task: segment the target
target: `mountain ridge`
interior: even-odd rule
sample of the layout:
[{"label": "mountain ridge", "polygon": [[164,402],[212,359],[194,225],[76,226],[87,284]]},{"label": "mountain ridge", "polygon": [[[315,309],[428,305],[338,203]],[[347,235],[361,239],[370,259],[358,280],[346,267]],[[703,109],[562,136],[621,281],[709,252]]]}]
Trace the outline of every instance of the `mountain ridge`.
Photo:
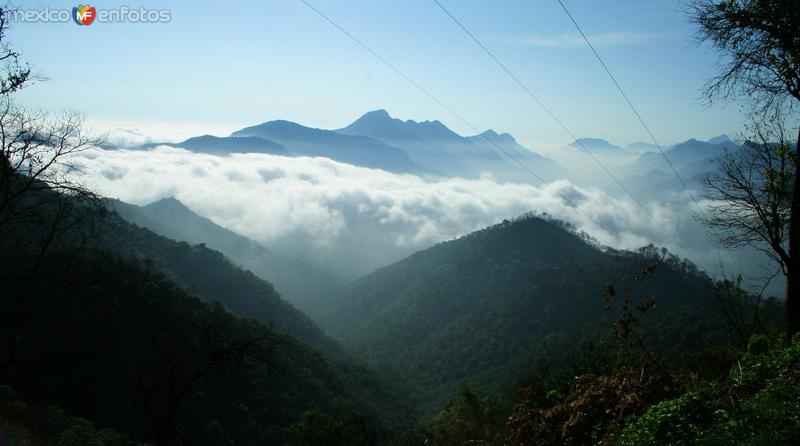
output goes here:
[{"label": "mountain ridge", "polygon": [[[704,307],[694,299],[712,283],[692,265],[675,259],[652,247],[638,253],[602,249],[564,223],[530,215],[483,229],[457,239],[438,244],[352,282],[341,291],[335,311],[321,325],[347,348],[372,365],[403,370],[405,378],[420,385],[432,408],[442,407],[443,399],[464,382],[481,387],[495,375],[506,376],[509,382],[523,378],[514,374],[522,357],[528,359],[546,337],[572,330],[585,330],[588,336],[597,336],[598,327],[611,326],[603,302],[603,286],[609,282],[635,286],[643,296],[658,290],[659,314],[668,318],[673,312]],[[631,275],[651,265],[656,260],[662,264],[648,282],[634,284]],[[482,387],[488,394],[499,389]]]},{"label": "mountain ridge", "polygon": [[285,299],[315,319],[328,291],[338,285],[338,281],[320,267],[305,261],[274,252],[262,244],[220,226],[212,221],[200,216],[174,197],[167,197],[143,206],[136,206],[116,200],[109,202],[109,206],[127,220],[168,238],[193,244],[203,244],[224,254],[238,264],[248,269],[261,278],[272,283]]}]

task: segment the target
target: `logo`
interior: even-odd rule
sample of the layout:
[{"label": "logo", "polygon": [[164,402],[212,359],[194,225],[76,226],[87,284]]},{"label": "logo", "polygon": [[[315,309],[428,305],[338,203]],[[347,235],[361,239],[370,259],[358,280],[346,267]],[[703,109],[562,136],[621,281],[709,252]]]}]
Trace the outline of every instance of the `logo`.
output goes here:
[{"label": "logo", "polygon": [[72,17],[76,24],[84,26],[87,26],[93,23],[96,17],[96,8],[88,5],[80,5],[73,8],[72,11]]}]

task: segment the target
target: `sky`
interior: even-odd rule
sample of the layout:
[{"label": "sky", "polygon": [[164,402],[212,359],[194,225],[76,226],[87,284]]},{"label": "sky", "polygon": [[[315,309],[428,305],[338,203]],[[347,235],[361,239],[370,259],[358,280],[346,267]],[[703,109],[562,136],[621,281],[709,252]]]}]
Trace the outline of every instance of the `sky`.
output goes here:
[{"label": "sky", "polygon": [[[328,23],[299,0],[261,1],[92,2],[98,10],[127,6],[169,10],[171,19],[168,23],[94,23],[86,27],[72,23],[14,23],[7,36],[39,74],[49,79],[21,92],[19,99],[30,107],[50,111],[81,110],[94,129],[111,132],[121,129],[156,140],[175,140],[198,134],[224,135],[238,128],[274,119],[285,119],[320,128],[341,128],[368,110],[385,109],[397,118],[421,120],[438,119],[462,135],[475,132]],[[520,89],[485,53],[430,0],[308,0],[478,129],[510,133],[527,146],[546,153],[571,143],[571,138]],[[707,106],[700,97],[703,84],[714,73],[717,56],[713,50],[693,43],[694,29],[680,0],[564,0],[566,4],[625,89],[661,143],[667,145],[693,137],[704,139],[723,133],[736,133],[744,120],[736,104]],[[647,135],[555,0],[500,1],[442,0],[443,4],[511,70],[578,137],[600,137],[621,145],[647,139]],[[23,2],[22,9],[71,9],[76,3],[36,0]]]}]

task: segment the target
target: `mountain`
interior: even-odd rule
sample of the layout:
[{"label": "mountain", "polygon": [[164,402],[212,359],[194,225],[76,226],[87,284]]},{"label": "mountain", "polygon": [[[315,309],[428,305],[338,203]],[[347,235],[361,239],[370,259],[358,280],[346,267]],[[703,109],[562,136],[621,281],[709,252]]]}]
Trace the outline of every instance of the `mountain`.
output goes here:
[{"label": "mountain", "polygon": [[[441,407],[445,397],[452,394],[461,383],[467,383],[489,394],[521,378],[520,372],[531,369],[537,358],[559,356],[540,352],[548,342],[556,342],[573,346],[596,339],[610,327],[614,316],[604,310],[603,290],[606,283],[612,282],[620,289],[628,285],[642,298],[652,295],[658,300],[658,310],[647,316],[658,322],[660,346],[665,349],[683,348],[688,343],[701,341],[696,328],[670,324],[680,312],[707,312],[708,303],[702,297],[713,284],[692,266],[651,248],[635,253],[601,249],[574,232],[568,225],[535,216],[528,216],[512,222],[508,221],[416,253],[405,259],[359,279],[345,287],[333,312],[322,326],[349,349],[372,365],[397,369],[408,381],[417,383],[431,408]],[[650,277],[640,283],[632,279],[632,275],[655,261],[661,263]]]},{"label": "mountain", "polygon": [[273,252],[261,244],[222,227],[209,220],[198,215],[175,198],[166,198],[143,206],[137,206],[114,200],[109,202],[109,207],[121,215],[124,219],[169,238],[194,244],[202,243],[211,249],[219,251],[240,265],[273,284],[282,297],[313,318],[318,317],[320,310],[325,304],[330,291],[338,286],[338,282],[320,267],[314,264]]},{"label": "mountain", "polygon": [[[336,130],[328,130],[308,127],[286,120],[270,121],[233,132],[228,138],[206,135],[190,138],[180,143],[148,143],[137,147],[147,150],[162,145],[183,148],[194,152],[216,154],[243,153],[266,153],[285,156],[326,157],[339,162],[398,173],[411,173],[424,176],[467,177],[475,178],[488,172],[501,181],[537,182],[526,170],[531,170],[546,181],[570,177],[569,172],[554,161],[520,145],[510,134],[488,130],[481,134],[467,137],[461,136],[437,120],[429,121],[400,120],[392,117],[384,110],[376,110],[364,114],[346,127]],[[503,151],[516,159],[512,161]]]},{"label": "mountain", "polygon": [[[699,174],[711,168],[715,158],[726,151],[733,151],[738,150],[739,146],[735,141],[729,139],[723,142],[715,143],[701,141],[690,139],[685,142],[673,145],[665,150],[666,156],[673,165],[682,175],[684,170],[689,177],[686,181],[693,179]],[[629,174],[652,175],[654,170],[673,174],[672,170],[661,153],[643,153],[629,165]]]},{"label": "mountain", "polygon": [[448,176],[465,175],[467,168],[461,158],[448,151],[446,145],[461,143],[461,137],[450,130],[439,121],[431,121],[417,122],[412,120],[404,121],[392,117],[384,110],[375,110],[365,114],[349,125],[341,129],[335,130],[338,134],[354,136],[366,136],[402,148],[417,163],[435,172]]},{"label": "mountain", "polygon": [[345,135],[333,131],[306,127],[293,122],[282,120],[277,120],[241,129],[232,133],[231,137],[256,137],[265,138],[276,142],[286,147],[292,156],[318,156],[327,157],[337,161],[364,167],[377,168],[393,172],[406,173],[419,173],[425,171],[414,162],[403,150],[367,136],[355,135]]},{"label": "mountain", "polygon": [[387,111],[382,109],[368,112],[346,127],[336,130],[337,133],[348,135],[360,135],[367,136],[384,141],[446,141],[457,142],[461,140],[461,136],[452,131],[438,120],[417,122],[412,120],[403,121],[399,119],[391,117]]},{"label": "mountain", "polygon": [[604,139],[596,138],[579,138],[568,145],[569,148],[581,154],[585,154],[584,148],[593,154],[605,157],[616,158],[628,157],[631,155],[618,146],[610,143]]},{"label": "mountain", "polygon": [[281,297],[272,284],[235,264],[219,252],[210,249],[203,244],[194,245],[173,240],[127,222],[115,213],[110,213],[99,228],[94,242],[99,248],[110,250],[122,259],[147,260],[173,281],[190,290],[203,300],[210,302],[217,301],[236,314],[253,318],[280,333],[286,334],[328,354],[339,356],[343,354],[340,347],[323,333],[311,319]]},{"label": "mountain", "polygon": [[227,137],[219,137],[208,135],[193,137],[182,142],[174,143],[150,143],[140,146],[140,148],[148,149],[158,146],[166,146],[183,148],[194,152],[214,154],[217,155],[235,153],[263,153],[279,155],[289,155],[288,151],[284,146],[264,138],[254,137],[245,137],[241,138]]},{"label": "mountain", "polygon": [[738,144],[727,134],[722,134],[715,137],[710,138],[707,142],[711,144],[716,144],[733,143]]},{"label": "mountain", "polygon": [[626,145],[623,149],[629,152],[635,153],[658,152],[658,147],[654,144],[649,143],[640,141]]},{"label": "mountain", "polygon": [[438,120],[428,121],[401,120],[390,116],[386,110],[376,110],[364,114],[349,125],[335,131],[344,135],[358,135],[367,136],[402,149],[412,157],[414,161],[430,170],[449,176],[475,177],[488,171],[500,180],[531,181],[531,175],[495,147],[495,143],[516,158],[530,169],[548,180],[567,177],[567,172],[555,162],[520,145],[508,133],[498,134],[490,129],[480,135],[464,137],[451,130]]},{"label": "mountain", "polygon": [[[25,348],[10,359],[20,361],[30,358],[36,366],[5,366],[0,372],[4,384],[3,397],[9,384],[24,398],[31,411],[53,415],[30,417],[42,419],[48,431],[62,428],[54,423],[62,409],[90,420],[98,430],[112,428],[136,442],[86,441],[88,422],[84,421],[82,429],[66,433],[55,444],[189,444],[200,445],[239,444],[298,444],[311,435],[320,435],[320,439],[310,444],[327,444],[323,426],[345,425],[359,439],[360,426],[386,430],[382,420],[404,396],[386,388],[362,369],[342,363],[336,363],[301,342],[247,318],[237,317],[218,304],[204,303],[145,264],[123,260],[106,254],[88,252],[73,257],[58,271],[39,279],[33,289],[23,290],[24,283],[3,277],[0,282],[8,295],[26,297],[21,310],[36,323],[34,330],[22,328]],[[0,332],[19,334],[16,324],[3,326]],[[8,407],[3,400],[3,419],[6,424]],[[2,360],[10,358],[4,350]]]},{"label": "mountain", "polygon": [[[0,300],[4,321],[0,326],[0,416],[5,426],[19,421],[18,413],[24,409],[32,416],[23,422],[44,424],[48,437],[60,432],[56,442],[44,441],[38,432],[12,432],[10,438],[42,444],[194,444],[198,445],[243,444],[333,444],[362,444],[377,431],[388,432],[398,428],[387,420],[403,420],[407,410],[413,410],[403,390],[374,372],[354,362],[307,317],[282,299],[271,285],[204,246],[174,241],[127,222],[117,214],[53,191],[45,185],[25,192],[25,206],[33,202],[41,205],[25,209],[31,218],[23,223],[13,220],[0,235],[0,245],[6,255],[0,257]],[[73,431],[55,423],[64,418],[64,411],[83,418]],[[9,407],[9,394],[25,402]]]}]

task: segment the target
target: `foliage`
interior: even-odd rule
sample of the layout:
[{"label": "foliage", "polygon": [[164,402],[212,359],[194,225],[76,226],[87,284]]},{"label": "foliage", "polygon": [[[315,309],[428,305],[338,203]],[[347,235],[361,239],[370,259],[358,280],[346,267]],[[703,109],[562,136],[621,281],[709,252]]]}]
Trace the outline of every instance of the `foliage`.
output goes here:
[{"label": "foliage", "polygon": [[800,22],[800,3],[796,0],[697,0],[693,2],[692,16],[698,26],[700,41],[710,41],[721,53],[720,72],[707,84],[706,94],[709,99],[717,97],[727,98],[736,95],[747,97],[767,106],[779,103],[786,98],[800,99],[800,42],[797,33]]},{"label": "foliage", "polygon": [[98,429],[85,419],[69,416],[61,409],[55,406],[32,406],[19,399],[15,391],[9,386],[0,386],[0,434],[0,443],[5,444],[52,444],[60,446],[134,446],[140,444],[133,441],[127,436],[108,428]]},{"label": "foliage", "polygon": [[629,421],[616,443],[622,445],[672,444],[679,445],[723,445],[732,444],[765,445],[796,444],[800,439],[800,375],[797,368],[800,363],[800,340],[784,348],[768,349],[767,337],[755,336],[751,340],[749,350],[731,369],[728,379],[708,382],[693,392],[688,392],[676,398],[666,400],[651,407],[645,414]]},{"label": "foliage", "polygon": [[255,319],[278,332],[290,335],[328,354],[338,357],[344,356],[341,348],[323,333],[310,318],[282,299],[271,283],[257,277],[253,273],[238,266],[219,252],[210,249],[203,244],[195,245],[175,241],[129,223],[113,212],[105,215],[97,228],[92,245],[100,249],[108,249],[124,259],[147,262],[194,295],[208,302],[218,301],[234,313]]},{"label": "foliage", "polygon": [[462,386],[457,396],[423,428],[428,432],[429,444],[441,446],[456,446],[468,444],[481,445],[504,445],[505,431],[501,407],[496,399],[489,397],[482,400],[477,397],[468,386]]},{"label": "foliage", "polygon": [[[463,382],[473,387],[479,395],[497,394],[510,401],[516,390],[515,385],[541,357],[564,369],[571,369],[572,355],[586,343],[603,339],[611,322],[600,297],[606,283],[611,280],[644,296],[658,295],[658,306],[642,318],[642,329],[652,336],[654,350],[675,356],[726,338],[724,322],[714,314],[707,296],[716,286],[692,265],[652,246],[635,253],[598,248],[561,224],[534,215],[505,222],[435,246],[347,285],[323,327],[368,362],[395,369],[409,382],[415,383],[424,399],[424,414],[437,413]],[[657,260],[662,266],[645,281],[637,281],[626,271],[639,271]],[[707,312],[713,316],[696,317]]]},{"label": "foliage", "polygon": [[658,370],[621,368],[609,375],[584,375],[577,377],[571,391],[560,401],[549,407],[544,407],[536,401],[536,393],[543,389],[539,386],[534,386],[523,391],[521,398],[508,422],[510,444],[515,445],[544,444],[583,444],[603,439],[608,435],[612,435],[620,429],[626,416],[640,413],[650,404],[674,393],[675,386],[670,376],[662,374]]},{"label": "foliage", "polygon": [[204,243],[208,248],[220,252],[233,261],[273,284],[285,299],[316,320],[330,302],[331,292],[338,284],[331,275],[318,266],[301,260],[274,252],[257,242],[232,232],[196,214],[174,198],[166,198],[142,207],[131,205],[115,200],[108,200],[107,205],[128,221],[168,238],[189,243],[193,245]]}]

